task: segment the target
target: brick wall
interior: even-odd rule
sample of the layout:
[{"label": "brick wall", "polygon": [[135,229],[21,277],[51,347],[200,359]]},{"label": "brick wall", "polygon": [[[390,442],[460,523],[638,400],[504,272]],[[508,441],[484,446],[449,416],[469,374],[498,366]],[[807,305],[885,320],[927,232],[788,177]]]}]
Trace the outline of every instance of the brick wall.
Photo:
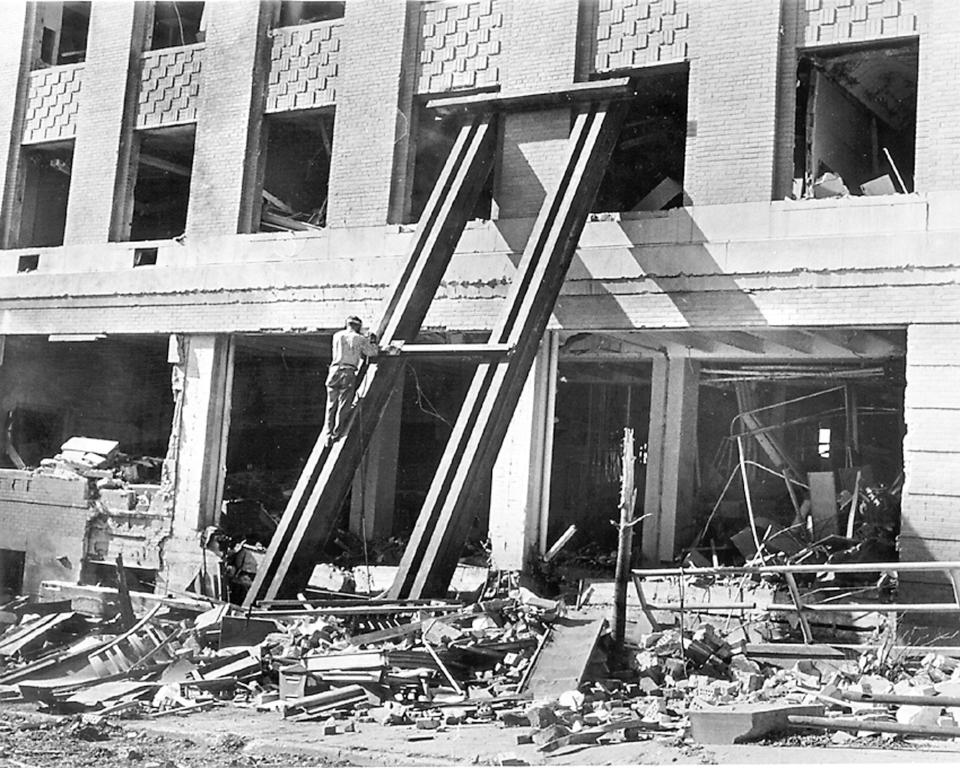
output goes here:
[{"label": "brick wall", "polygon": [[70,64],[35,70],[29,76],[27,102],[22,141],[23,145],[72,139],[75,135],[80,101],[80,93],[84,77],[85,64]]},{"label": "brick wall", "polygon": [[585,30],[590,39],[590,52],[594,71],[605,72],[682,61],[687,57],[690,33],[690,0],[599,0],[590,28]]},{"label": "brick wall", "polygon": [[31,46],[35,17],[22,3],[0,3],[0,182],[3,186],[0,210],[2,229],[0,233],[0,247],[12,247],[16,229],[13,219],[20,154],[19,148],[22,135]]},{"label": "brick wall", "polygon": [[919,49],[919,67],[916,160],[916,189],[922,192],[957,189],[960,178],[960,90],[952,85],[960,82],[960,10],[954,0],[929,0],[924,6],[923,24]]},{"label": "brick wall", "polygon": [[202,78],[205,43],[161,49],[143,54],[142,58],[136,128],[151,128],[196,122],[198,100]]},{"label": "brick wall", "polygon": [[353,225],[381,225],[400,217],[412,118],[412,92],[416,51],[410,40],[417,10],[416,5],[385,0],[368,0],[360,3],[347,3],[342,34],[342,44],[347,57],[340,79],[333,145],[336,149],[332,160],[327,221],[332,228]]},{"label": "brick wall", "polygon": [[[502,65],[502,91],[507,92],[536,91],[573,84],[577,70],[579,7],[577,0],[533,0],[523,3],[509,3],[506,12],[505,45]],[[555,185],[561,171],[571,124],[570,109],[551,109],[525,113],[510,113],[502,117],[502,153],[497,172],[494,196],[500,218],[536,216],[547,190]]]},{"label": "brick wall", "polygon": [[913,35],[918,32],[918,0],[791,0],[800,16],[800,44],[808,46],[857,42]]},{"label": "brick wall", "polygon": [[76,581],[79,576],[84,550],[84,538],[87,522],[92,514],[89,504],[88,482],[82,478],[64,478],[36,476],[27,471],[11,470],[0,470],[0,528],[3,532],[2,548],[25,552],[23,593],[37,594],[41,580],[52,579]]},{"label": "brick wall", "polygon": [[[902,504],[901,560],[960,560],[960,479],[956,470],[960,463],[960,448],[955,437],[960,433],[960,324],[912,325],[908,327],[905,403],[906,436],[904,442],[904,461],[905,481]],[[943,583],[942,578],[932,574],[917,574],[908,578],[902,577],[912,584]]]},{"label": "brick wall", "polygon": [[780,19],[779,3],[757,3],[753,0],[731,0],[721,3],[710,0],[695,0],[692,5],[687,140],[684,186],[688,197],[694,204],[726,203],[771,200],[773,182]]},{"label": "brick wall", "polygon": [[270,5],[233,0],[208,5],[204,76],[217,86],[202,89],[197,99],[197,123],[186,230],[189,236],[255,231],[254,222],[259,213],[259,205],[255,198],[262,159],[262,129],[269,50],[267,33]]},{"label": "brick wall", "polygon": [[420,4],[417,24],[419,47],[416,81],[418,94],[476,88],[493,85],[498,82],[504,7],[510,0],[436,0]]},{"label": "brick wall", "polygon": [[341,34],[343,23],[339,20],[323,21],[312,24],[278,28],[274,29],[271,34],[270,68],[267,92],[266,109],[268,113],[319,107],[335,103],[338,78],[341,65]]},{"label": "brick wall", "polygon": [[110,229],[121,225],[114,217],[115,206],[131,184],[131,147],[139,62],[145,37],[145,3],[121,2],[92,5],[84,78],[86,85],[77,122],[77,134],[71,176],[71,194],[68,203],[64,243],[103,243],[116,234]]}]

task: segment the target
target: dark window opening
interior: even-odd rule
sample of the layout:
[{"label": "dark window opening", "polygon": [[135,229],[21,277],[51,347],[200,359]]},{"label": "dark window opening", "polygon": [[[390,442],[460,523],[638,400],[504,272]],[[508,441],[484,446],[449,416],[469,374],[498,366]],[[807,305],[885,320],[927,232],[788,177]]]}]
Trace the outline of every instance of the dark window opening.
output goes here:
[{"label": "dark window opening", "polygon": [[39,265],[39,254],[27,254],[19,256],[18,261],[17,273],[31,272],[36,270]]},{"label": "dark window opening", "polygon": [[803,56],[798,65],[794,189],[794,196],[808,198],[894,194],[914,191],[914,175],[918,62],[918,43],[909,42],[890,46],[844,49],[837,52],[820,51]]},{"label": "dark window opening", "polygon": [[203,41],[205,37],[204,2],[180,1],[155,2],[154,17],[150,46],[151,50],[194,44]]},{"label": "dark window opening", "polygon": [[21,209],[19,247],[59,246],[63,244],[73,156],[73,143],[65,147],[60,145],[56,148],[33,149],[25,150],[22,171],[22,205]]},{"label": "dark window opening", "polygon": [[136,248],[134,252],[134,257],[133,266],[136,267],[157,265],[158,248],[154,247],[152,248]]},{"label": "dark window opening", "polygon": [[22,592],[25,561],[25,552],[11,549],[0,549],[0,608]]},{"label": "dark window opening", "polygon": [[279,26],[291,26],[343,18],[345,2],[289,0],[282,0],[280,8]]},{"label": "dark window opening", "polygon": [[39,42],[39,59],[35,65],[47,66],[78,63],[85,61],[89,25],[91,1],[81,2],[46,2],[39,4],[38,12]]},{"label": "dark window opening", "polygon": [[682,205],[686,138],[688,77],[685,71],[640,78],[637,95],[634,99],[592,208],[592,212],[655,211]]},{"label": "dark window opening", "polygon": [[295,116],[271,117],[267,118],[268,134],[260,227],[261,231],[308,231],[325,225],[328,199],[328,183],[331,159],[334,117],[332,113],[312,112]]},{"label": "dark window opening", "polygon": [[134,241],[171,238],[181,235],[185,231],[192,168],[195,130],[193,126],[187,126],[141,132],[136,181],[129,239]]},{"label": "dark window opening", "polygon": [[[7,336],[3,364],[0,368],[0,404],[3,415],[3,435],[0,439],[0,467],[18,466],[12,452],[30,469],[57,455],[66,440],[74,436],[111,439],[120,442],[120,451],[130,457],[163,457],[166,453],[173,416],[174,401],[170,381],[170,366],[167,361],[168,339],[166,335],[113,337],[90,341],[50,341],[46,336]],[[156,461],[137,469],[138,482],[154,482]]]},{"label": "dark window opening", "polygon": [[[442,115],[421,105],[417,114],[414,155],[414,168],[409,221],[414,222],[418,221],[426,205],[458,135],[463,118],[455,115]],[[491,217],[494,183],[494,174],[492,170],[481,191],[472,215],[473,219],[487,219]]]}]

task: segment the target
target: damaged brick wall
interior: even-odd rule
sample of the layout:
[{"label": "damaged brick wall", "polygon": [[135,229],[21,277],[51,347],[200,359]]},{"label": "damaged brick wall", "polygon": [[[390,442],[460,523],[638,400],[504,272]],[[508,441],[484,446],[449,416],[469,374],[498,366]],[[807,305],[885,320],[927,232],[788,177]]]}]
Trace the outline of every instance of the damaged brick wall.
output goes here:
[{"label": "damaged brick wall", "polygon": [[23,590],[24,594],[37,594],[42,580],[60,580],[75,581],[79,578],[84,552],[84,544],[87,524],[96,512],[90,505],[92,492],[86,478],[39,476],[23,470],[0,470],[0,528],[3,532],[3,548],[25,552]]}]

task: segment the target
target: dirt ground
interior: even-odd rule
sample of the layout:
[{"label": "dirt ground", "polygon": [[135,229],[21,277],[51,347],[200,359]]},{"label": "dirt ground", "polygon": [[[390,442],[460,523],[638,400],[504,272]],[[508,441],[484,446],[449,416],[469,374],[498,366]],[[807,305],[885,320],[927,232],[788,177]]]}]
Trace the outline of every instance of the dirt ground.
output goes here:
[{"label": "dirt ground", "polygon": [[358,732],[323,737],[321,723],[286,722],[277,715],[230,706],[183,716],[168,715],[150,719],[129,719],[44,715],[31,704],[0,704],[0,766],[42,768],[57,766],[111,768],[200,768],[296,766],[561,765],[771,764],[922,763],[960,764],[960,742],[886,742],[884,748],[876,748],[877,740],[858,740],[842,746],[830,745],[828,736],[792,736],[766,744],[700,747],[667,735],[641,741],[572,748],[548,755],[540,754],[534,745],[517,745],[517,736],[526,730],[493,724],[453,727],[441,732],[424,733],[409,726],[385,726],[369,723],[358,724]]}]

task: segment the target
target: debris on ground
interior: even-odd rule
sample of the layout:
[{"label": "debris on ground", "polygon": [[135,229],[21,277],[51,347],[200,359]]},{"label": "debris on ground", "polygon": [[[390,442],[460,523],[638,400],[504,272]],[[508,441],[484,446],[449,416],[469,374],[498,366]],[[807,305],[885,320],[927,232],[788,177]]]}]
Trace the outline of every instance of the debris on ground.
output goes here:
[{"label": "debris on ground", "polygon": [[614,743],[662,739],[693,744],[721,744],[824,731],[831,742],[885,739],[952,738],[960,734],[960,665],[958,649],[903,652],[886,636],[880,643],[858,648],[807,644],[747,643],[738,626],[692,618],[645,633],[620,653],[613,646],[605,621],[569,610],[563,601],[543,598],[511,580],[495,579],[473,600],[392,600],[349,592],[328,598],[267,601],[247,613],[225,602],[205,610],[161,597],[128,628],[116,617],[92,617],[74,610],[69,601],[40,603],[21,597],[0,608],[8,623],[0,639],[0,700],[32,702],[76,739],[93,742],[111,738],[113,724],[131,718],[188,717],[197,711],[239,708],[264,712],[293,723],[312,721],[327,735],[361,732],[371,722],[406,729],[408,740],[432,739],[470,724],[487,723],[514,731],[516,745],[531,744],[544,755]]}]

